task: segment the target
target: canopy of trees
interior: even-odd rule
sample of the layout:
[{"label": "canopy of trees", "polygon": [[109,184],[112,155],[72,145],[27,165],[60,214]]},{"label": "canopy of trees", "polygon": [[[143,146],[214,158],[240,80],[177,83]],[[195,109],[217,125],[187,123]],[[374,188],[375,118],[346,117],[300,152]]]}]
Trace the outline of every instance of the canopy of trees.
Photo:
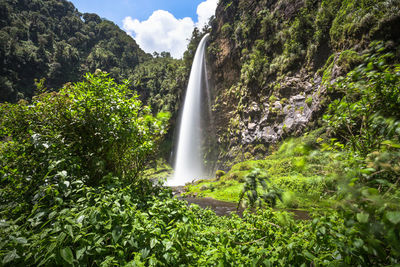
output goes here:
[{"label": "canopy of trees", "polygon": [[108,72],[118,81],[128,78],[133,72],[134,67],[140,63],[151,58],[152,56],[142,51],[133,39],[111,22],[101,18],[95,14],[80,14],[70,1],[62,0],[5,0],[0,2],[0,102],[6,101],[13,102],[22,98],[31,98],[35,87],[34,79],[46,78],[46,86],[50,88],[60,88],[65,82],[78,81],[85,72],[93,72],[98,68]]}]

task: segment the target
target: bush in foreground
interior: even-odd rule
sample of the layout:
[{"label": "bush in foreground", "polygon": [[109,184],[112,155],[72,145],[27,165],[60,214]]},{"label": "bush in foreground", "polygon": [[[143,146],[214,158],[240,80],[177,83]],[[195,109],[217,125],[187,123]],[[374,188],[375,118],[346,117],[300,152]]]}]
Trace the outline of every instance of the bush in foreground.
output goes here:
[{"label": "bush in foreground", "polygon": [[23,101],[17,104],[0,104],[0,147],[1,205],[6,205],[8,210],[21,211],[30,209],[48,195],[48,191],[54,191],[54,196],[58,195],[61,187],[78,179],[89,185],[96,186],[105,182],[115,176],[126,183],[137,183],[140,179],[139,175],[150,155],[154,153],[157,142],[165,131],[168,114],[161,113],[154,117],[148,107],[143,107],[137,96],[128,89],[127,83],[117,84],[103,72],[96,72],[96,74],[86,74],[84,81],[79,83],[66,85],[58,92],[43,93],[33,98],[31,103]]}]

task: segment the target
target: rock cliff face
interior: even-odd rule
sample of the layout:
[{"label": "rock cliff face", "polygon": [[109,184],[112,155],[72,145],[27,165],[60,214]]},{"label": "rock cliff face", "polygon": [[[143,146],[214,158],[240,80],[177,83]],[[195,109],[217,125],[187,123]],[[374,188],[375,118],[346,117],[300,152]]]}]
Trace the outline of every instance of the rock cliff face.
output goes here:
[{"label": "rock cliff face", "polygon": [[400,1],[387,1],[287,0],[221,0],[217,8],[216,15],[212,23],[211,41],[208,49],[211,68],[210,73],[215,95],[213,108],[220,160],[232,162],[254,157],[264,157],[268,152],[268,147],[287,136],[300,135],[308,128],[317,126],[328,99],[327,87],[333,81],[359,63],[359,55],[374,39],[398,43],[399,33],[396,29],[400,24]]}]

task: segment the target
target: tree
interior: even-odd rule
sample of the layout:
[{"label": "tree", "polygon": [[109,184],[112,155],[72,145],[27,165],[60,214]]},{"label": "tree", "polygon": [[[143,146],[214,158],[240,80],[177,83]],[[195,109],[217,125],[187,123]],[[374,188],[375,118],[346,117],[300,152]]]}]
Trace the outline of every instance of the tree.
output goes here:
[{"label": "tree", "polygon": [[[109,72],[117,82],[121,82],[132,74],[135,66],[144,61],[151,59],[151,56],[142,51],[133,39],[111,22],[101,18],[97,15],[88,13],[80,14],[71,3],[65,0],[53,1],[36,0],[34,1],[4,1],[0,5],[0,14],[7,14],[4,18],[0,15],[0,59],[0,101],[16,102],[19,95],[23,98],[30,99],[35,88],[34,79],[46,78],[46,85],[51,88],[59,88],[67,82],[76,82],[88,71],[93,72],[98,68]],[[119,72],[111,71],[119,68]]]},{"label": "tree", "polygon": [[[169,118],[169,113],[160,113],[153,117],[148,107],[143,107],[136,94],[132,94],[128,87],[128,83],[118,84],[105,73],[97,70],[96,74],[86,74],[83,82],[65,85],[59,92],[44,93],[34,97],[32,103],[21,101],[17,104],[0,104],[0,162],[1,188],[2,198],[13,199],[16,203],[31,203],[53,184],[57,184],[77,179],[94,186],[99,185],[111,177],[116,177],[126,183],[135,184],[141,180],[139,175],[150,156],[154,151],[159,140],[166,130],[166,123]],[[43,81],[36,83],[43,88]]]}]

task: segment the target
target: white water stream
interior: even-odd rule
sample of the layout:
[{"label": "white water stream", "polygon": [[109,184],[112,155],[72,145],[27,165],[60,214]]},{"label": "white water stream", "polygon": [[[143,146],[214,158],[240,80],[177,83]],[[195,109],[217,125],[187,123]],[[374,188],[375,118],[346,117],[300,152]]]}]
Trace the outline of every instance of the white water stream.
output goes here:
[{"label": "white water stream", "polygon": [[[191,70],[185,98],[179,132],[177,151],[175,162],[173,177],[167,181],[167,185],[172,186],[183,185],[196,179],[204,178],[203,154],[201,150],[202,141],[201,112],[201,92],[203,87],[207,86],[205,55],[206,44],[209,34],[206,34],[202,39],[196,51]],[[206,79],[206,83],[202,81]]]}]

